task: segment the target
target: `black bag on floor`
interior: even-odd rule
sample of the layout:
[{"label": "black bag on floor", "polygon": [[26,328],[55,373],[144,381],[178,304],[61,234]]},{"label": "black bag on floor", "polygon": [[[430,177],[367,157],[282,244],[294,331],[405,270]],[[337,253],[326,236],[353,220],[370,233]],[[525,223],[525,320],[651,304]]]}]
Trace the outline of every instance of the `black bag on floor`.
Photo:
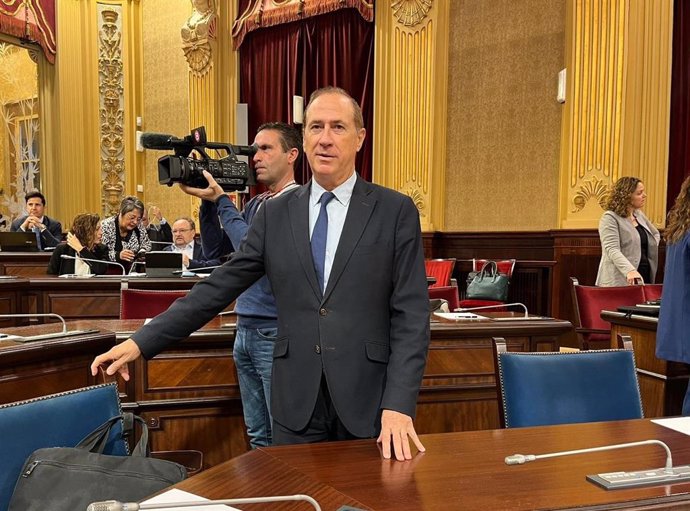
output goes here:
[{"label": "black bag on floor", "polygon": [[142,426],[142,435],[131,456],[117,456],[101,454],[111,428],[121,417],[113,417],[87,436],[74,448],[46,448],[35,450],[27,460],[17,481],[9,506],[8,511],[64,511],[85,510],[89,504],[96,501],[115,500],[126,502],[138,501],[186,478],[186,469],[181,465],[168,461],[147,457],[148,431],[145,423],[142,419],[131,414],[124,414],[126,423],[136,419]]}]

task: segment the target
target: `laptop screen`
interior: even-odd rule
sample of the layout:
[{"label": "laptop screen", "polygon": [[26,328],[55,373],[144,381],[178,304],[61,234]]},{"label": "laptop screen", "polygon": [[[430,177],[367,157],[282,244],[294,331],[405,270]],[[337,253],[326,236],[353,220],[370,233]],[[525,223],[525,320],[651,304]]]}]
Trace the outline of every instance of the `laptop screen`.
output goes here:
[{"label": "laptop screen", "polygon": [[19,231],[15,232],[4,232],[0,232],[0,250],[7,252],[35,252],[39,250],[35,233]]},{"label": "laptop screen", "polygon": [[145,254],[146,273],[147,277],[163,278],[172,277],[180,277],[182,268],[182,254],[178,252],[164,251],[152,251]]}]

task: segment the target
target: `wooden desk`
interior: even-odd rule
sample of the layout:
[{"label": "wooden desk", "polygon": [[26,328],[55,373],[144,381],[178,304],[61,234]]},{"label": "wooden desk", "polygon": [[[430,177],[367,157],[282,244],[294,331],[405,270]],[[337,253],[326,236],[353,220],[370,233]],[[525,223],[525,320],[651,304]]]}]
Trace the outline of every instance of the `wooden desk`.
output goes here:
[{"label": "wooden desk", "polygon": [[[22,300],[28,288],[29,283],[27,279],[19,278],[14,278],[6,276],[0,276],[0,314],[15,314],[23,312],[22,304]],[[17,318],[10,318],[8,319],[0,319],[0,329],[3,329],[21,324],[21,320]]]},{"label": "wooden desk", "polygon": [[[56,339],[21,343],[0,340],[0,403],[12,402],[88,386],[97,383],[95,378],[91,376],[88,367],[94,355],[109,349],[115,341],[115,333],[105,330],[96,333]],[[7,329],[3,328],[3,332],[21,335],[33,335],[61,331],[62,324],[51,324],[38,326]]]},{"label": "wooden desk", "polygon": [[[472,510],[513,511],[571,509],[598,511],[617,509],[645,510],[670,509],[690,509],[690,483],[634,489],[607,491],[586,481],[585,475],[623,470],[638,470],[665,466],[665,451],[657,445],[535,461],[524,465],[508,466],[504,463],[505,456],[517,453],[538,454],[659,438],[671,447],[674,465],[690,464],[690,443],[688,437],[645,420],[615,422],[426,435],[420,437],[427,451],[406,462],[383,460],[374,441],[356,441],[264,448],[248,453],[176,485],[181,489],[213,499],[304,493],[317,498],[325,493],[324,485],[343,496],[339,502],[336,494],[328,493],[320,503],[325,511],[333,511],[352,500],[359,501],[359,507],[378,511],[419,510]],[[256,510],[310,509],[303,505],[250,506]]]},{"label": "wooden desk", "polygon": [[0,275],[12,275],[24,277],[41,276],[45,276],[52,253],[51,251],[45,252],[0,252]]},{"label": "wooden desk", "polygon": [[601,318],[611,323],[611,331],[612,347],[618,348],[616,344],[618,334],[628,335],[632,338],[645,417],[675,416],[681,414],[682,405],[690,374],[690,367],[684,363],[671,362],[659,359],[655,357],[656,341],[656,334],[658,319],[653,317],[633,315],[629,317],[624,313],[609,311],[602,311]]},{"label": "wooden desk", "polygon": [[[225,316],[213,320],[188,338],[148,361],[141,359],[130,365],[130,382],[119,381],[122,402],[126,408],[144,417],[149,426],[152,450],[196,449],[204,452],[204,464],[207,469],[248,450],[238,384],[232,357],[234,335],[233,316]],[[497,428],[499,424],[497,393],[494,375],[491,336],[506,337],[510,351],[558,350],[558,337],[572,328],[569,322],[556,320],[501,322],[486,320],[467,322],[433,322],[431,328],[432,339],[418,404],[416,427],[420,433],[430,433]],[[93,357],[127,338],[143,324],[143,320],[82,320],[67,323],[71,329],[95,328],[113,333],[100,343],[80,343],[78,362],[57,349],[59,345],[44,343],[40,345],[42,360],[70,367],[77,374],[67,373],[58,386],[51,369],[44,385],[33,387],[4,387],[0,379],[1,401],[9,402],[79,387],[94,383],[87,371]],[[52,323],[17,330],[35,333],[58,330],[59,325]],[[27,379],[23,369],[5,365],[7,373]],[[31,378],[41,379],[41,369],[31,366]],[[39,345],[16,346],[17,351],[33,350]],[[494,313],[505,316],[512,313]]]}]

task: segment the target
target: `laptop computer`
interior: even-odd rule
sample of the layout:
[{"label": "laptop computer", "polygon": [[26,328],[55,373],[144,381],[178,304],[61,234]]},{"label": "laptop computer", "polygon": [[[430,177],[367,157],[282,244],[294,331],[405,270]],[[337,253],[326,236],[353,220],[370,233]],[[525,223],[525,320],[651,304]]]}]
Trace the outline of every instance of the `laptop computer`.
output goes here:
[{"label": "laptop computer", "polygon": [[153,251],[145,253],[146,277],[160,278],[181,277],[182,263],[182,254],[178,252],[164,251]]},{"label": "laptop computer", "polygon": [[39,251],[36,235],[34,232],[25,232],[21,231],[13,232],[6,232],[2,231],[0,234],[0,251],[11,252],[35,252]]}]

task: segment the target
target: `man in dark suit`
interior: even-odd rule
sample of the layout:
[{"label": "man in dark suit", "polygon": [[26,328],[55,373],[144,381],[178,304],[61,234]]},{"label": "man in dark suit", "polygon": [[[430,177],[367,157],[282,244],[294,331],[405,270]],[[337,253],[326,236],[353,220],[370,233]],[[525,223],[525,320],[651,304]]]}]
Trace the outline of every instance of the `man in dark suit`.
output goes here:
[{"label": "man in dark suit", "polygon": [[44,212],[46,201],[42,193],[36,191],[28,193],[25,197],[26,205],[28,214],[15,220],[11,225],[10,230],[14,232],[19,231],[27,232],[34,231],[37,235],[37,241],[40,249],[57,246],[62,241],[62,228],[61,223],[46,216]]},{"label": "man in dark suit", "polygon": [[[143,226],[146,228],[148,236],[152,244],[152,250],[164,250],[166,246],[172,245],[173,238],[171,226],[163,216],[159,207],[151,204],[146,210],[145,208],[141,221]],[[158,220],[158,224],[151,223],[150,219],[154,217]]]},{"label": "man in dark suit", "polygon": [[182,252],[183,263],[183,267],[190,270],[220,265],[220,259],[207,259],[204,254],[201,244],[195,242],[195,238],[196,234],[194,221],[188,217],[181,217],[174,222],[172,228],[173,244],[165,247],[164,251]]},{"label": "man in dark suit", "polygon": [[365,139],[361,109],[343,89],[327,88],[314,92],[305,112],[304,149],[314,174],[311,182],[292,193],[267,202],[257,214],[244,241],[229,263],[195,286],[189,294],[121,344],[94,359],[91,369],[94,376],[102,364],[109,375],[119,371],[124,379],[129,379],[127,364],[142,354],[149,359],[174,341],[184,338],[208,321],[262,275],[268,275],[276,300],[278,311],[278,335],[273,355],[272,407],[274,443],[301,443],[333,439],[378,437],[385,458],[391,458],[391,447],[398,460],[411,459],[410,438],[423,451],[412,421],[425,364],[429,338],[429,312],[419,215],[410,197],[364,181],[355,173],[355,157]]}]

